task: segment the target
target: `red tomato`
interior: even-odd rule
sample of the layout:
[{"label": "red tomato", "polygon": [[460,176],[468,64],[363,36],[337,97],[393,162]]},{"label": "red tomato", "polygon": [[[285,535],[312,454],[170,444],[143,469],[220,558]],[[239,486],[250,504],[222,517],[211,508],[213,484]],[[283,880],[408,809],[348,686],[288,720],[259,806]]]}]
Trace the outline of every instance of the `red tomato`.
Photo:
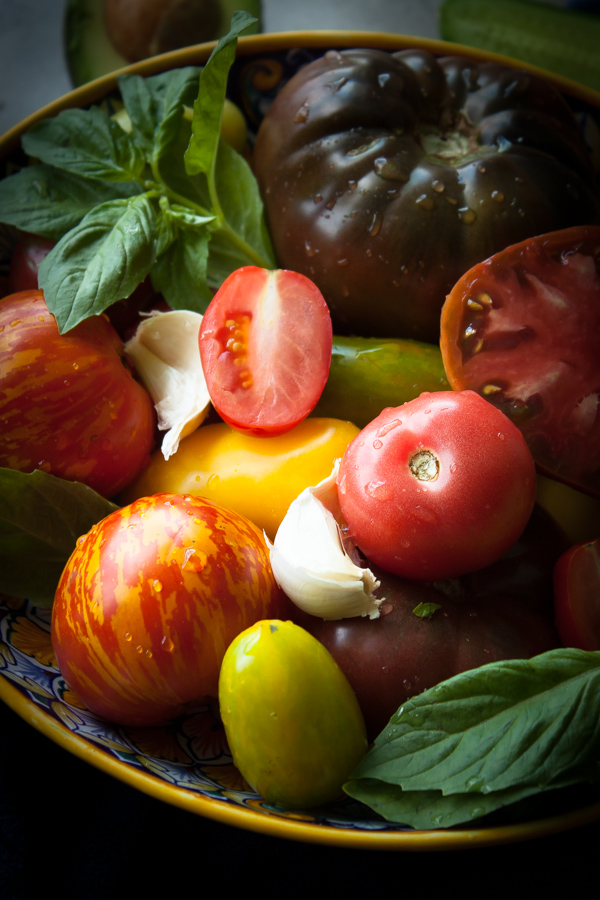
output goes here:
[{"label": "red tomato", "polygon": [[363,554],[376,565],[406,578],[431,581],[454,577],[484,567],[500,557],[520,536],[531,514],[535,498],[535,470],[533,460],[521,433],[504,415],[472,391],[425,393],[399,407],[386,409],[352,441],[342,459],[338,479],[338,490],[341,510],[350,533]]},{"label": "red tomato", "polygon": [[327,306],[317,287],[305,276],[285,270],[271,271],[251,266],[238,269],[227,278],[211,302],[203,318],[199,337],[202,363],[210,397],[219,415],[234,428],[257,436],[281,434],[300,422],[313,410],[322,392],[328,375],[332,349],[332,324]]},{"label": "red tomato", "polygon": [[506,414],[522,430],[539,468],[555,477],[600,497],[600,226],[582,226],[539,236],[507,248],[467,272],[457,283],[444,303],[441,320],[441,349],[448,380],[455,390],[474,389]]},{"label": "red tomato", "polygon": [[[36,235],[25,233],[18,240],[11,257],[9,271],[9,280],[12,293],[27,290],[34,290],[38,288],[38,270],[42,261],[55,245],[55,241]],[[132,336],[140,320],[139,311],[165,306],[164,299],[154,291],[150,280],[148,277],[134,290],[130,297],[117,301],[105,311],[109,320],[121,338],[125,340]]]},{"label": "red tomato", "polygon": [[241,515],[202,498],[177,494],[158,494],[117,510],[92,528],[78,543],[63,572],[53,604],[51,634],[58,665],[68,685],[93,713],[118,723],[130,725],[159,725],[185,712],[207,696],[217,697],[220,665],[228,645],[238,634],[262,618],[280,617],[284,599],[272,576],[266,544],[260,530]]},{"label": "red tomato", "polygon": [[557,630],[564,645],[590,651],[600,650],[600,538],[593,541],[579,544],[564,553],[557,562],[554,571],[555,618]]},{"label": "red tomato", "polygon": [[24,291],[0,300],[0,465],[26,472],[41,469],[64,478],[85,483],[104,496],[111,497],[127,485],[148,461],[154,440],[155,414],[152,400],[144,388],[134,379],[125,359],[122,342],[105,317],[97,316],[88,319],[64,335],[59,333],[54,317],[49,313],[41,291]]},{"label": "red tomato", "polygon": [[38,269],[45,256],[55,247],[56,242],[44,237],[24,232],[19,238],[11,256],[9,268],[9,280],[13,292],[18,292],[26,290],[34,290],[38,288]]}]

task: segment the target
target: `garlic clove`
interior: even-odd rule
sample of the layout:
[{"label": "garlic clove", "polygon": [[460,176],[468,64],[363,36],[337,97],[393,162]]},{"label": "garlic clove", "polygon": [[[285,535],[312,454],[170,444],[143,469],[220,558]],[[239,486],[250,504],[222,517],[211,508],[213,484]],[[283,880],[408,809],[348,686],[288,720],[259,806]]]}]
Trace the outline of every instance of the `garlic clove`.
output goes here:
[{"label": "garlic clove", "polygon": [[210,400],[200,360],[198,337],[202,316],[198,313],[185,310],[162,312],[154,310],[139,325],[133,338],[125,344],[125,350],[135,364],[139,377],[153,399],[158,418],[158,429],[166,431],[161,448],[164,458],[168,459],[178,448],[180,440],[196,429],[205,418],[210,407]]},{"label": "garlic clove", "polygon": [[337,494],[336,478],[339,465],[338,459],[331,475],[314,487],[307,488],[291,504],[277,531],[273,544],[269,543],[271,565],[276,580],[288,597],[302,610],[325,619],[338,619],[357,616],[378,617],[381,600],[372,595],[380,584],[370,569],[357,566],[346,551],[340,529],[341,515]]}]

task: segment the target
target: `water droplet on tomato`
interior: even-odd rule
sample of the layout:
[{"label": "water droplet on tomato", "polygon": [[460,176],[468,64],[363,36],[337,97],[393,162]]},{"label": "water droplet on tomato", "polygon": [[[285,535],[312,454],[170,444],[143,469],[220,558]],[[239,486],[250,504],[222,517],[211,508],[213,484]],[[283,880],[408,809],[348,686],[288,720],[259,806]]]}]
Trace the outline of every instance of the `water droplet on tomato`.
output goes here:
[{"label": "water droplet on tomato", "polygon": [[131,642],[132,638],[132,636],[130,632],[126,632],[128,633],[125,633],[124,637],[127,642]]},{"label": "water droplet on tomato", "polygon": [[377,432],[377,437],[383,437],[395,428],[401,425],[402,421],[399,419],[395,419],[379,428]]},{"label": "water droplet on tomato", "polygon": [[211,489],[215,489],[218,487],[220,480],[219,476],[214,472],[208,479],[206,483],[206,487]]},{"label": "water droplet on tomato", "polygon": [[476,220],[477,216],[476,212],[472,209],[468,207],[464,207],[459,209],[459,217],[462,222],[466,224],[472,224]]},{"label": "water droplet on tomato", "polygon": [[385,502],[391,499],[392,493],[389,485],[384,481],[378,481],[374,480],[366,484],[364,489],[366,494],[373,499],[381,502]]},{"label": "water droplet on tomato", "polygon": [[173,642],[169,637],[165,635],[162,639],[161,643],[161,647],[168,652],[172,652],[175,646]]},{"label": "water droplet on tomato", "polygon": [[304,103],[296,112],[292,120],[296,123],[302,123],[307,121],[309,114],[310,109],[308,104]]},{"label": "water droplet on tomato", "polygon": [[505,440],[505,435],[503,433],[499,432],[498,435],[499,439],[503,441]]},{"label": "water droplet on tomato", "polygon": [[160,593],[163,589],[163,585],[162,583],[159,579],[155,579],[152,584],[153,589],[158,593]]},{"label": "water droplet on tomato", "polygon": [[377,439],[375,440],[374,440],[372,445],[374,449],[380,449],[383,447],[383,443],[381,440]]},{"label": "water droplet on tomato", "polygon": [[136,653],[137,653],[141,655],[143,652],[143,648],[141,645],[137,645],[135,649]]}]

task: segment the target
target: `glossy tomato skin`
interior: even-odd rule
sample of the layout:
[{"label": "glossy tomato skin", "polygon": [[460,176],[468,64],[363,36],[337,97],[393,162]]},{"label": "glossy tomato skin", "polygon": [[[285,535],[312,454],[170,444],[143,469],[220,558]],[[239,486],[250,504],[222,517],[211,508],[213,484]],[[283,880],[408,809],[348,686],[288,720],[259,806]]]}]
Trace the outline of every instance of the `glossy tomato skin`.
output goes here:
[{"label": "glossy tomato skin", "polygon": [[564,645],[590,651],[600,651],[600,538],[574,546],[566,551],[557,562],[554,571],[554,595],[556,627]]},{"label": "glossy tomato skin", "polygon": [[600,226],[582,226],[539,235],[507,248],[466,271],[450,292],[442,308],[440,345],[448,380],[453,388],[475,390],[500,409],[522,430],[538,466],[546,473],[600,497],[600,279]]},{"label": "glossy tomato skin", "polygon": [[288,808],[308,808],[337,800],[343,795],[342,786],[367,750],[365,723],[355,695],[346,678],[322,643],[291,621],[265,620],[257,623],[237,637],[229,647],[224,659],[219,682],[220,710],[228,742],[235,764],[248,782],[266,801]]},{"label": "glossy tomato skin", "polygon": [[54,318],[48,310],[41,291],[24,291],[0,300],[0,465],[29,473],[38,468],[69,480],[82,481],[104,496],[112,497],[135,477],[148,460],[154,442],[155,414],[151,397],[134,378],[125,358],[122,341],[104,316],[91,317],[66,334],[60,335]]},{"label": "glossy tomato skin", "polygon": [[303,67],[282,87],[261,124],[254,147],[254,164],[279,265],[307,274],[318,285],[330,307],[336,333],[386,337],[409,337],[438,343],[439,313],[445,296],[465,270],[500,249],[530,236],[576,224],[600,221],[597,184],[578,124],[559,91],[534,74],[502,65],[453,56],[438,58],[420,48],[393,53],[367,48],[328,53]]},{"label": "glossy tomato skin", "polygon": [[[554,564],[565,550],[564,538],[556,524],[541,508],[536,507],[521,537],[500,560],[484,569],[447,581],[430,584],[403,579],[377,568],[375,572],[381,583],[377,593],[383,600],[380,618],[373,620],[357,617],[335,621],[326,621],[293,608],[292,618],[324,643],[352,685],[363,712],[371,741],[384,728],[392,714],[409,698],[460,672],[503,659],[528,658],[559,646],[560,642],[553,623],[552,577]],[[434,604],[430,617],[419,615],[419,604]]]},{"label": "glossy tomato skin", "polygon": [[202,364],[211,400],[220,416],[231,426],[249,434],[264,436],[282,434],[303,420],[316,406],[328,376],[332,350],[332,327],[329,311],[321,293],[309,279],[295,272],[247,266],[235,271],[227,278],[207,308],[200,328],[199,341]]},{"label": "glossy tomato skin", "polygon": [[182,440],[176,454],[165,460],[160,450],[153,452],[150,463],[121,495],[121,500],[126,503],[143,496],[166,491],[202,496],[236,510],[250,519],[273,540],[278,527],[292,501],[306,488],[319,482],[330,474],[336,459],[342,456],[348,444],[360,431],[353,423],[337,419],[310,417],[283,434],[266,439],[241,433],[222,422],[204,425]]},{"label": "glossy tomato skin", "polygon": [[281,615],[283,597],[272,576],[264,537],[252,523],[222,506],[188,495],[160,494],[137,501],[110,514],[81,539],[66,566],[58,586],[52,614],[52,640],[58,664],[67,683],[93,713],[112,721],[129,725],[158,725],[183,713],[206,696],[217,697],[219,671],[224,652],[237,634],[261,618]]},{"label": "glossy tomato skin", "polygon": [[535,470],[532,457],[519,430],[501,413],[474,392],[443,391],[423,394],[399,407],[386,409],[353,440],[342,459],[338,479],[338,492],[342,514],[350,534],[369,561],[403,577],[429,581],[453,577],[484,567],[500,557],[516,541],[527,523],[535,501]]},{"label": "glossy tomato skin", "polygon": [[9,278],[13,293],[28,290],[34,290],[38,288],[38,272],[40,264],[53,248],[57,242],[44,237],[27,233],[23,233],[19,238],[12,253],[9,268]]}]

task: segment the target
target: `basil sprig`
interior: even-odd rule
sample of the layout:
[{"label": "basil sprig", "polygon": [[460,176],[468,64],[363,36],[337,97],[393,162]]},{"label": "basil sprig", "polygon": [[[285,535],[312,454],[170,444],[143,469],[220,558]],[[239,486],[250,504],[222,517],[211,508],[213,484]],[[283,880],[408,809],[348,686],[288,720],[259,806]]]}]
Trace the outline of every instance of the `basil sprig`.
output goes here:
[{"label": "basil sprig", "polygon": [[[245,159],[219,140],[227,81],[239,34],[256,21],[247,12],[235,12],[230,32],[218,43],[204,68],[186,67],[149,77],[125,76],[119,79],[119,89],[131,127],[129,131],[101,108],[71,109],[35,124],[23,137],[23,149],[36,162],[0,182],[0,221],[59,242],[39,267],[39,284],[62,333],[90,315],[99,314],[115,302],[128,296],[147,276],[172,307],[204,312],[213,292],[233,270],[248,263],[272,269],[276,264],[264,221],[263,208],[256,181]],[[190,123],[185,108],[194,107]]]},{"label": "basil sprig", "polygon": [[600,693],[600,653],[560,648],[527,660],[515,660],[493,663],[455,676],[405,703],[396,713],[344,787],[346,792],[382,815],[385,819],[423,829],[448,827],[475,820],[502,807],[543,792],[563,788],[582,782],[600,782],[600,719],[597,712]]}]

